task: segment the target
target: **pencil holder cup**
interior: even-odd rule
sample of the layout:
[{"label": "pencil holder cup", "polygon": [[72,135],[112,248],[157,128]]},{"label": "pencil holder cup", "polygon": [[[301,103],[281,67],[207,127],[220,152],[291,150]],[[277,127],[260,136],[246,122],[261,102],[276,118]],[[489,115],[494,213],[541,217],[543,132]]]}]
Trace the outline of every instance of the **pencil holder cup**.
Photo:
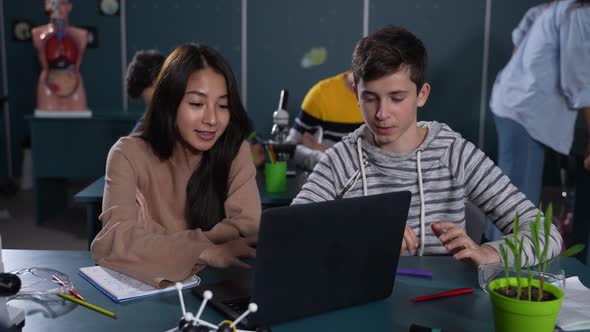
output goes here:
[{"label": "pencil holder cup", "polygon": [[267,192],[275,193],[276,192],[286,192],[286,174],[287,164],[283,161],[273,163],[265,163],[265,188]]}]

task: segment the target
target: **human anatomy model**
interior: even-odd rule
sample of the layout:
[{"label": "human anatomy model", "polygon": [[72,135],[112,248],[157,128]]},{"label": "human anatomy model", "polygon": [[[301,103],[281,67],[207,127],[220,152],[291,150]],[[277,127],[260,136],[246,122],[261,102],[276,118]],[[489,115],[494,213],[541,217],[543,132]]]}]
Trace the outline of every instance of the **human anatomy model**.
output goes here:
[{"label": "human anatomy model", "polygon": [[83,81],[79,71],[83,54],[88,42],[88,34],[86,30],[68,25],[68,16],[73,6],[69,0],[44,0],[45,9],[50,18],[49,24],[32,28],[32,39],[37,52],[38,58],[41,68],[37,89],[36,116],[42,116],[46,113],[79,113],[83,116],[89,114]]}]

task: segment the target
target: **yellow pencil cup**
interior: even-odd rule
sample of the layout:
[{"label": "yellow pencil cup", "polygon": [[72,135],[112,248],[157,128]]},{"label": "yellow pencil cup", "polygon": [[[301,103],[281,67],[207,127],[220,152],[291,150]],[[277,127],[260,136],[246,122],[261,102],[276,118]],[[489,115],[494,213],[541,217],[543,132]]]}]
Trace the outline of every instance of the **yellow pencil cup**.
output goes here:
[{"label": "yellow pencil cup", "polygon": [[286,192],[286,175],[287,163],[283,161],[273,163],[265,163],[265,188],[267,192]]}]

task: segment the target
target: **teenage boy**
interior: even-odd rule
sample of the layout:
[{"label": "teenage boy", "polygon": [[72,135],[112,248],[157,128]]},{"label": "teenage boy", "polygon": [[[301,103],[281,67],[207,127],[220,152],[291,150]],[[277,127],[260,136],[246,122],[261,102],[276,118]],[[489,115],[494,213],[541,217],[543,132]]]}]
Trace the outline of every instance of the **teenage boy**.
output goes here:
[{"label": "teenage boy", "polygon": [[[330,149],[317,165],[293,203],[298,204],[406,190],[413,193],[400,253],[413,255],[452,254],[454,259],[468,262],[475,265],[500,262],[499,247],[503,240],[478,245],[465,234],[465,200],[468,199],[485,212],[488,218],[506,234],[511,234],[515,212],[520,216],[519,233],[524,236],[523,257],[530,263],[536,262],[529,226],[539,211],[509,180],[485,154],[446,125],[436,122],[417,122],[417,109],[425,104],[430,92],[430,86],[425,79],[427,56],[422,42],[410,32],[400,27],[388,26],[360,40],[354,49],[352,65],[354,80],[353,88],[361,110],[365,124]],[[552,226],[549,241],[549,258],[559,254],[563,240],[556,228]]]}]

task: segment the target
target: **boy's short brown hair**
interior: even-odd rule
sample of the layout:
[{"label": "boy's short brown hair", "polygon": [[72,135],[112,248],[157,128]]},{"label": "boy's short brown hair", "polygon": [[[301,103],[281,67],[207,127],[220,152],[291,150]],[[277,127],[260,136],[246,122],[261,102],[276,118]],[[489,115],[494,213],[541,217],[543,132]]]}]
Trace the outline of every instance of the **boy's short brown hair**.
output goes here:
[{"label": "boy's short brown hair", "polygon": [[361,39],[357,44],[354,50],[352,60],[352,69],[354,80],[357,85],[360,80],[367,81],[375,80],[398,71],[406,66],[410,71],[410,78],[416,85],[418,93],[426,81],[427,52],[421,40],[404,28],[390,25],[383,28]]}]

